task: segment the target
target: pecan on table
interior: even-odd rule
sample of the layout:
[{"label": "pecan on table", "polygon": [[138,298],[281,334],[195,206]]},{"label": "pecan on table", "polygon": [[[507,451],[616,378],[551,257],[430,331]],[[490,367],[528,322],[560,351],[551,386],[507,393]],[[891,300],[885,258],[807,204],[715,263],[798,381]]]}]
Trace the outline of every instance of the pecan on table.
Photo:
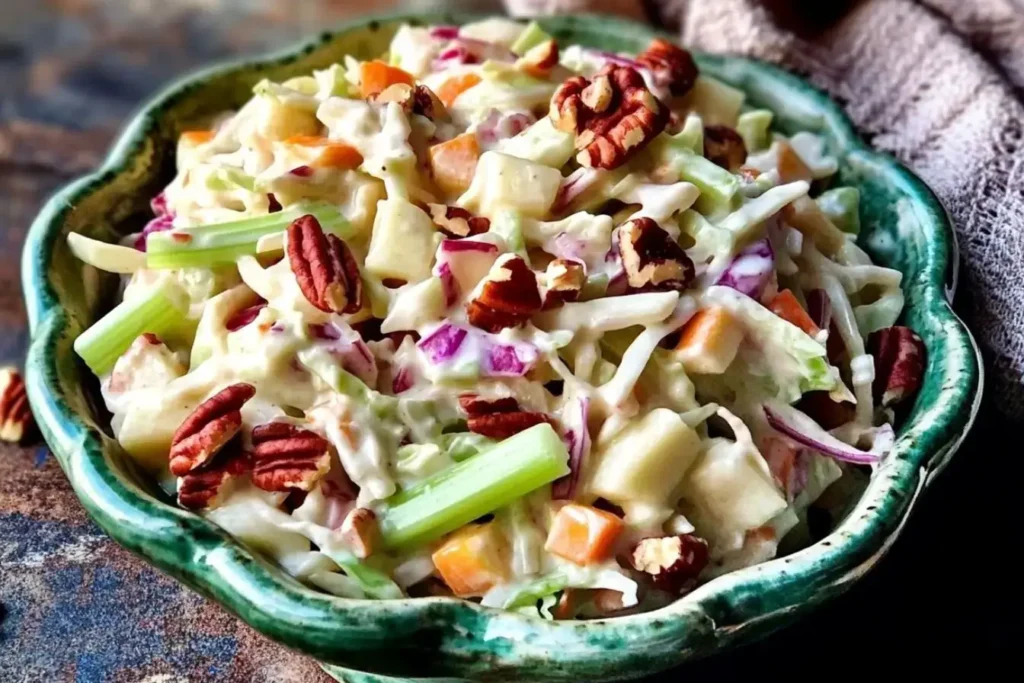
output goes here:
[{"label": "pecan on table", "polygon": [[262,490],[279,492],[293,490],[310,491],[314,485],[330,469],[330,455],[328,441],[316,433],[285,422],[272,422],[254,427],[251,435],[253,467],[252,478],[253,484]]},{"label": "pecan on table", "polygon": [[172,474],[181,477],[204,465],[239,432],[242,422],[241,407],[255,395],[255,387],[246,383],[237,383],[223,389],[197,407],[181,424],[172,437],[169,467]]},{"label": "pecan on table", "polygon": [[695,273],[693,263],[679,244],[650,217],[642,217],[625,222],[618,230],[618,244],[630,291],[653,291],[684,290],[692,281]]},{"label": "pecan on table", "polygon": [[305,215],[295,220],[287,229],[287,251],[290,267],[305,298],[317,309],[330,313],[354,313],[363,306],[363,289],[357,262],[345,242],[333,234],[325,234],[316,218],[311,215]]},{"label": "pecan on table", "polygon": [[647,89],[642,77],[634,68],[607,64],[591,81],[579,75],[565,81],[555,93],[551,101],[550,116],[555,126],[561,130],[576,133],[575,149],[579,152],[576,159],[582,166],[609,170],[618,168],[665,129],[669,116],[669,109]]},{"label": "pecan on table", "polygon": [[497,260],[483,281],[476,297],[471,300],[467,306],[468,320],[474,326],[495,333],[505,328],[514,327],[523,323],[533,314],[541,310],[542,306],[541,296],[536,275],[522,257],[512,254],[504,254]]},{"label": "pecan on table", "polygon": [[672,95],[679,96],[686,94],[694,85],[699,74],[698,68],[691,54],[686,50],[663,39],[655,38],[644,52],[637,56],[636,61],[651,71],[658,83],[667,86]]},{"label": "pecan on table", "polygon": [[21,442],[34,426],[34,421],[29,405],[24,381],[18,371],[12,367],[6,367],[0,370],[0,440],[15,443]]}]

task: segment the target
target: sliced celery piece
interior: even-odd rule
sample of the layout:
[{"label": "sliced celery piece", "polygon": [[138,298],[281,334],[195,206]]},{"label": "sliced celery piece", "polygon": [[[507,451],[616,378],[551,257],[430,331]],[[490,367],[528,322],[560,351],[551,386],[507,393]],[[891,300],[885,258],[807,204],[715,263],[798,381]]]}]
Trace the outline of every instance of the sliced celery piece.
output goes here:
[{"label": "sliced celery piece", "polygon": [[686,146],[694,153],[703,156],[704,136],[704,126],[700,116],[694,113],[690,113],[685,120],[683,128],[676,137],[678,141]]},{"label": "sliced celery piece", "polygon": [[540,424],[503,441],[492,448],[453,466],[386,500],[378,511],[382,541],[386,548],[401,548],[429,542],[505,505],[530,492],[568,473],[568,455],[565,445],[549,424]]},{"label": "sliced celery piece", "polygon": [[727,213],[732,210],[740,187],[739,178],[693,151],[695,133],[685,130],[674,136],[662,134],[651,147],[656,160],[674,170],[681,179],[692,183],[700,189],[701,194],[697,201],[696,207],[702,214],[711,215]]},{"label": "sliced celery piece", "polygon": [[498,235],[504,239],[507,249],[523,257],[529,265],[530,262],[526,248],[522,229],[523,217],[519,212],[511,210],[501,210],[494,216],[489,231]]},{"label": "sliced celery piece", "polygon": [[351,226],[337,208],[324,203],[297,205],[285,211],[232,222],[153,233],[147,239],[147,267],[153,269],[173,269],[189,267],[209,268],[216,265],[232,263],[240,256],[257,254],[259,240],[268,235],[286,230],[289,224],[303,215],[311,214],[317,218],[324,230],[345,238],[351,235]]},{"label": "sliced celery piece", "polygon": [[824,212],[839,229],[845,233],[856,235],[860,233],[859,205],[860,193],[856,187],[837,187],[823,193],[815,200],[822,212]]},{"label": "sliced celery piece", "polygon": [[75,351],[97,376],[104,374],[112,368],[117,360],[142,333],[151,333],[161,337],[175,334],[179,328],[187,325],[188,299],[183,289],[175,282],[169,279],[145,295],[121,303],[79,336],[74,343]]},{"label": "sliced celery piece", "polygon": [[770,110],[762,109],[756,109],[741,114],[738,119],[736,129],[743,139],[748,154],[758,152],[767,148],[770,141],[769,129],[773,120],[773,114]]},{"label": "sliced celery piece", "polygon": [[511,47],[512,52],[519,56],[521,56],[534,47],[552,39],[551,35],[544,31],[536,21],[531,21],[518,37]]}]

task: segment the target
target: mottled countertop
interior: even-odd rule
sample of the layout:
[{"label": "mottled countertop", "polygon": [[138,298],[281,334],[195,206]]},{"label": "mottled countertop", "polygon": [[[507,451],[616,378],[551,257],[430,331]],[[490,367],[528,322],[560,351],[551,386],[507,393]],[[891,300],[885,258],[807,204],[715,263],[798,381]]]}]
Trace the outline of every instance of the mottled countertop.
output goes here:
[{"label": "mottled countertop", "polygon": [[[28,341],[19,280],[19,251],[25,231],[47,194],[97,164],[113,136],[140,101],[175,74],[216,58],[282,45],[347,17],[364,6],[348,1],[203,0],[0,0],[0,361],[20,364]],[[48,681],[90,683],[272,682],[291,683],[328,681],[312,661],[272,643],[223,610],[144,564],[109,540],[85,516],[54,458],[39,445],[0,447],[0,683]],[[1015,568],[1021,542],[1019,492],[1022,475],[1019,440],[1011,447],[1012,429],[988,405],[961,453],[922,502],[890,557],[849,593],[798,625],[752,647],[666,674],[661,681],[711,675],[718,679],[822,676],[826,660],[852,676],[876,668],[880,658],[916,668],[970,664],[976,674],[1003,664],[1018,633],[1024,598]]]}]

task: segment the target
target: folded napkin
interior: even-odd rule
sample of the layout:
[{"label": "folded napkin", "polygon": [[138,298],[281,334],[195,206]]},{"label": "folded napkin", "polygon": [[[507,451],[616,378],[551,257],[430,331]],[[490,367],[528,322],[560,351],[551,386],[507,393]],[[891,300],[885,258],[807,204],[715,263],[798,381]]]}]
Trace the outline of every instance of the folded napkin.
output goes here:
[{"label": "folded napkin", "polygon": [[805,0],[650,0],[646,2],[567,0],[504,0],[513,15],[614,9],[633,17],[642,11],[653,22],[679,29],[683,44],[706,51],[743,54],[774,62],[804,76],[840,101],[862,135],[877,148],[893,154],[917,173],[940,198],[954,220],[963,262],[960,285],[966,291],[958,308],[983,347],[994,404],[1010,418],[1024,419],[1024,103],[1024,8],[1019,0],[976,0],[966,3],[955,0],[873,0],[822,3]]}]

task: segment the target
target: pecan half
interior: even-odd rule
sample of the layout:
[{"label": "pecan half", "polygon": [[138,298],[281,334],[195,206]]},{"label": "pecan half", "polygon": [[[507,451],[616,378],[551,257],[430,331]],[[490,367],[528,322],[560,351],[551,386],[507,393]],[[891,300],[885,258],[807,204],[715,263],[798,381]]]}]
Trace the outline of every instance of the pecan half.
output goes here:
[{"label": "pecan half", "polygon": [[310,491],[314,484],[330,469],[330,454],[328,441],[316,433],[285,422],[272,422],[254,427],[251,433],[253,466],[252,480],[254,485],[266,491],[286,491],[294,489]]},{"label": "pecan half", "polygon": [[548,40],[533,47],[517,60],[516,67],[533,76],[540,78],[546,78],[559,63],[559,49],[555,40]]},{"label": "pecan half", "polygon": [[351,510],[344,520],[340,528],[342,536],[349,544],[357,558],[363,559],[368,558],[373,551],[379,531],[376,515],[371,509],[358,507]]},{"label": "pecan half", "polygon": [[744,141],[737,131],[727,126],[721,125],[711,125],[704,128],[704,156],[715,164],[732,172],[736,172],[740,170],[746,160],[747,152]]},{"label": "pecan half", "polygon": [[485,217],[475,217],[468,211],[460,207],[430,203],[428,207],[433,222],[438,229],[447,236],[453,238],[460,238],[483,233],[488,231],[490,227],[490,220]]},{"label": "pecan half", "polygon": [[502,440],[541,423],[555,424],[551,418],[542,413],[521,410],[519,403],[514,397],[503,397],[495,399],[486,399],[473,394],[464,394],[459,397],[460,406],[468,417],[467,424],[470,431],[497,440]]},{"label": "pecan half", "polygon": [[550,116],[555,126],[561,130],[576,133],[575,149],[579,152],[576,159],[582,166],[610,170],[619,167],[665,129],[670,111],[647,88],[640,74],[630,67],[607,65],[590,81],[579,75],[564,82],[555,93],[551,101]]},{"label": "pecan half", "polygon": [[178,489],[178,501],[181,506],[191,509],[200,509],[214,507],[218,502],[218,496],[227,481],[246,472],[251,466],[247,455],[242,449],[237,438],[221,451],[215,462],[199,469],[191,471],[180,479]]},{"label": "pecan half", "polygon": [[514,254],[505,254],[497,260],[480,286],[479,293],[467,306],[468,319],[472,325],[490,332],[498,332],[502,329],[522,324],[533,314],[541,310],[542,303],[536,275],[522,258]]},{"label": "pecan half", "polygon": [[670,593],[678,594],[693,580],[695,580],[707,564],[709,559],[708,544],[704,539],[690,534],[650,538],[641,540],[636,546],[630,556],[633,567],[649,576],[653,584],[660,589]]},{"label": "pecan half", "polygon": [[666,85],[673,96],[685,95],[694,85],[699,74],[698,68],[691,54],[686,50],[664,39],[656,38],[650,44],[647,49],[635,59],[638,63],[652,71],[657,81]]},{"label": "pecan half", "polygon": [[650,217],[642,217],[625,222],[618,230],[618,244],[630,291],[651,291],[684,290],[694,278],[694,264],[679,244]]},{"label": "pecan half", "polygon": [[240,408],[255,395],[255,387],[246,383],[237,383],[223,389],[197,407],[181,424],[172,437],[169,467],[172,474],[181,477],[211,461],[214,455],[230,441],[240,431],[242,420]]},{"label": "pecan half", "polygon": [[287,231],[287,252],[291,269],[305,298],[315,307],[325,312],[354,313],[362,307],[363,299],[362,283],[357,262],[345,242],[333,234],[325,234],[316,218],[311,215],[305,215],[292,222]]},{"label": "pecan half", "polygon": [[867,351],[873,356],[875,363],[875,377],[873,388],[875,399],[882,408],[900,403],[913,397],[920,388],[923,379],[926,357],[926,349],[921,337],[908,327],[894,326],[873,332],[868,338]]},{"label": "pecan half", "polygon": [[0,370],[0,440],[15,443],[22,441],[35,425],[29,405],[24,381],[18,371],[13,367],[6,367]]},{"label": "pecan half", "polygon": [[565,259],[555,259],[549,263],[544,275],[545,285],[543,303],[543,309],[549,309],[554,308],[564,303],[574,301],[578,298],[586,280],[586,274],[585,267],[581,263]]}]

